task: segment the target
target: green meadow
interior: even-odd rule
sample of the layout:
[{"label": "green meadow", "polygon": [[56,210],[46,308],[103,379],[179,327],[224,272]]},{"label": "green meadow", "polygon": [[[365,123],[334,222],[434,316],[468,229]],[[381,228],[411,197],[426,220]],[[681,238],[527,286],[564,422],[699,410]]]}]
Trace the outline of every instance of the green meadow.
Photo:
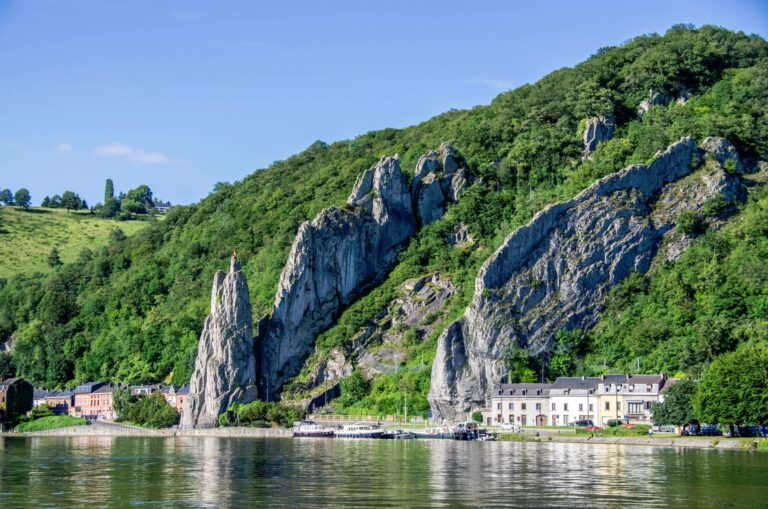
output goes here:
[{"label": "green meadow", "polygon": [[37,272],[49,272],[54,269],[48,265],[48,257],[53,247],[57,247],[62,263],[74,262],[84,248],[94,250],[106,245],[111,231],[118,228],[126,235],[130,236],[148,225],[149,221],[119,221],[101,218],[86,211],[68,212],[62,209],[52,209],[36,207],[25,210],[10,206],[0,208],[0,278],[6,278],[19,274],[27,274]]}]

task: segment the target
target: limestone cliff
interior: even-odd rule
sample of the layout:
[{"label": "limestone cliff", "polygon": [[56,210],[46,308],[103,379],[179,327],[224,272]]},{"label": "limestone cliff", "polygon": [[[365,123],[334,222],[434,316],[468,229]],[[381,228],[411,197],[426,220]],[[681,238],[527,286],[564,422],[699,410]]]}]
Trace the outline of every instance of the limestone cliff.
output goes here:
[{"label": "limestone cliff", "polygon": [[464,162],[458,151],[448,143],[443,143],[438,151],[433,151],[422,156],[417,163],[412,184],[412,192],[414,209],[422,225],[427,225],[441,218],[445,214],[447,204],[456,202],[469,182],[469,173],[462,167]]},{"label": "limestone cliff", "polygon": [[[683,211],[695,211],[714,196],[721,196],[729,203],[739,200],[741,164],[733,147],[726,140],[707,138],[699,149],[691,138],[684,138],[659,155],[650,165],[634,165],[599,180],[572,199],[546,207],[527,224],[513,232],[484,264],[476,279],[473,300],[462,318],[448,326],[440,338],[434,362],[429,400],[436,417],[451,419],[463,417],[473,409],[484,405],[490,386],[498,381],[506,351],[513,345],[524,346],[532,356],[550,350],[555,333],[560,330],[587,329],[597,322],[602,303],[608,291],[633,271],[646,272],[658,251],[669,244],[678,215]],[[684,179],[705,162],[706,167]],[[731,169],[724,172],[723,163]]]},{"label": "limestone cliff", "polygon": [[304,359],[310,354],[316,335],[331,325],[341,309],[386,275],[406,241],[414,234],[416,225],[412,208],[411,195],[397,158],[385,157],[358,179],[344,209],[330,208],[323,211],[313,220],[301,225],[282,273],[272,313],[259,337],[260,395],[263,399],[274,399],[286,379],[299,373]]},{"label": "limestone cliff", "polygon": [[233,403],[250,401],[256,398],[256,372],[249,291],[237,258],[233,255],[229,272],[225,274],[220,271],[215,274],[212,289],[210,314],[206,320],[198,345],[198,352],[190,385],[189,396],[182,415],[181,425],[185,427],[202,428],[217,426],[219,416]]}]

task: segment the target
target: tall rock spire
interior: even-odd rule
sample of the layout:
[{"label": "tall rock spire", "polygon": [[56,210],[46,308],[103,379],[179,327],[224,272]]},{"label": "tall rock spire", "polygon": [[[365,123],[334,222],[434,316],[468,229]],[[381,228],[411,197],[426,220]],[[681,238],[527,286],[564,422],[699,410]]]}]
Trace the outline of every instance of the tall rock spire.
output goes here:
[{"label": "tall rock spire", "polygon": [[229,273],[218,271],[214,277],[211,299],[211,311],[206,321],[200,338],[194,370],[191,380],[189,397],[182,416],[182,426],[196,428],[215,427],[219,416],[234,402],[247,402],[256,398],[256,376],[251,309],[248,286],[241,271],[236,252],[233,252]]}]

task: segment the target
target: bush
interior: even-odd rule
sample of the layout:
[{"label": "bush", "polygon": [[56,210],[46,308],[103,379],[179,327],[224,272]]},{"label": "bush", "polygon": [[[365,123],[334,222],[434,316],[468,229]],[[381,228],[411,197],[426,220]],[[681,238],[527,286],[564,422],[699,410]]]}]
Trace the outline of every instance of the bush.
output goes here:
[{"label": "bush", "polygon": [[694,235],[702,232],[703,226],[702,219],[695,213],[691,211],[684,211],[679,214],[677,218],[677,228],[683,233],[687,235]]},{"label": "bush", "polygon": [[621,422],[620,420],[616,419],[609,419],[607,422],[607,426],[610,427],[618,427]]},{"label": "bush", "polygon": [[480,423],[484,422],[483,421],[483,417],[482,412],[478,411],[476,411],[472,413],[472,419],[477,422]]},{"label": "bush", "polygon": [[256,427],[274,425],[288,427],[294,422],[303,419],[306,415],[306,411],[298,407],[286,405],[276,402],[255,401],[247,404],[234,404],[224,413],[219,416],[219,425],[225,426],[238,425]]},{"label": "bush", "polygon": [[132,396],[128,402],[124,404],[122,410],[118,415],[118,421],[130,422],[136,424],[153,428],[166,428],[178,424],[180,416],[176,409],[168,404],[161,392],[155,392],[150,395],[145,397],[138,397]]}]

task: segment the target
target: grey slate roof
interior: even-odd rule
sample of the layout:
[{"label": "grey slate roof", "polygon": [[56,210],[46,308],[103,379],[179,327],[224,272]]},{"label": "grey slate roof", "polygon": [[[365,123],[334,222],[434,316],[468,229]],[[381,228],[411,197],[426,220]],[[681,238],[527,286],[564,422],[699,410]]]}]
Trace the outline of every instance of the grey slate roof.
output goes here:
[{"label": "grey slate roof", "polygon": [[601,379],[597,377],[558,377],[552,385],[551,389],[579,389],[584,390],[591,389],[596,390]]},{"label": "grey slate roof", "polygon": [[615,374],[610,375],[605,375],[605,379],[600,381],[607,384],[622,384],[626,383],[631,384],[656,384],[661,383],[665,376],[658,374],[649,375]]},{"label": "grey slate roof", "polygon": [[105,382],[85,382],[85,383],[78,385],[73,392],[76,394],[88,394],[93,392],[97,389],[105,384]]},{"label": "grey slate roof", "polygon": [[528,392],[524,395],[528,397],[543,396],[549,396],[549,390],[552,386],[552,384],[533,383],[517,383],[513,384],[498,384],[494,385],[493,396],[499,396],[499,390],[503,388],[503,396],[524,396],[523,391],[527,391]]}]

